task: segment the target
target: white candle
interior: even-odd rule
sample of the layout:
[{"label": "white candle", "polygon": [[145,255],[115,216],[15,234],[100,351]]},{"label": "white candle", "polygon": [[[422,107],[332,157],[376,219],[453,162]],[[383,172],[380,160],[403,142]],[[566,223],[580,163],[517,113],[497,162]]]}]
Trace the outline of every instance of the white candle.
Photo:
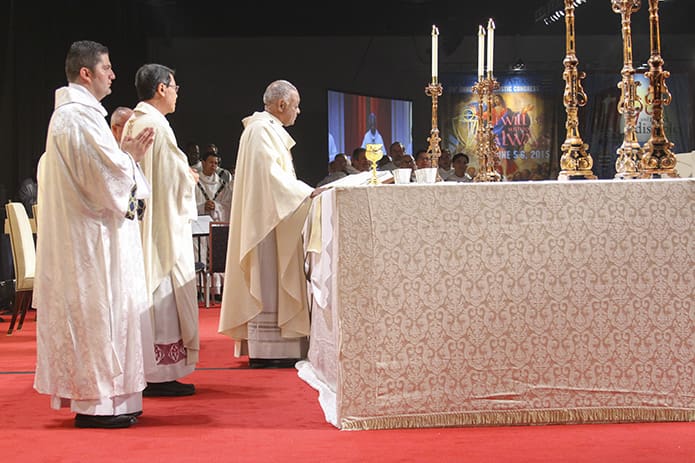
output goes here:
[{"label": "white candle", "polygon": [[483,26],[479,24],[478,39],[478,79],[480,82],[484,78],[485,54],[485,30]]},{"label": "white candle", "polygon": [[494,38],[494,34],[495,24],[491,17],[488,22],[487,30],[487,68],[489,77],[492,77],[493,71]]},{"label": "white candle", "polygon": [[438,38],[439,32],[437,27],[434,24],[432,27],[432,82],[436,84],[438,73],[437,71],[438,67]]}]

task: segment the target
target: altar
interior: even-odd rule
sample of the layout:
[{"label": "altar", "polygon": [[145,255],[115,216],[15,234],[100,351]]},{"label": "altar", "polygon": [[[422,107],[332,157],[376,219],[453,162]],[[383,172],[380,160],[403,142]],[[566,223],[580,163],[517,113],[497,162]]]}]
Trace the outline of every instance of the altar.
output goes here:
[{"label": "altar", "polygon": [[695,179],[609,180],[419,184],[340,187],[324,192],[314,204],[307,243],[312,305],[312,324],[308,360],[298,364],[298,375],[319,392],[319,401],[328,422],[343,430],[460,426],[671,421],[695,421]]}]

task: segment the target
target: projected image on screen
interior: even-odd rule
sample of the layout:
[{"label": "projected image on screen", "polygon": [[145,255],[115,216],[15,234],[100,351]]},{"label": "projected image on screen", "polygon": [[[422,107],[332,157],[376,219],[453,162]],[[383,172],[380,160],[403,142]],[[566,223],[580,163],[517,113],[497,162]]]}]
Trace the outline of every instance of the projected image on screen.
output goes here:
[{"label": "projected image on screen", "polygon": [[331,162],[337,153],[344,153],[349,156],[356,147],[366,147],[366,143],[382,143],[385,154],[392,142],[399,141],[404,145],[406,153],[412,153],[412,102],[407,100],[385,98],[328,90],[328,157]]}]

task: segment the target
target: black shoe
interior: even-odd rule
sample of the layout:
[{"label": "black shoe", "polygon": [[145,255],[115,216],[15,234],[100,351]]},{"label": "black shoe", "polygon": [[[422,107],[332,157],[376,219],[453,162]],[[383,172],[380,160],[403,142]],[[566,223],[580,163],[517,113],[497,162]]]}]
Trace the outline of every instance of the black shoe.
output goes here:
[{"label": "black shoe", "polygon": [[148,382],[146,387],[143,391],[143,397],[173,397],[194,395],[195,391],[195,386],[192,384],[184,384],[175,380],[166,382],[152,383]]},{"label": "black shoe", "polygon": [[249,367],[254,369],[259,368],[294,368],[296,363],[302,359],[294,358],[268,359],[258,358],[249,358]]},{"label": "black shoe", "polygon": [[128,414],[114,415],[110,416],[90,415],[81,414],[77,413],[75,419],[75,427],[80,428],[102,428],[106,429],[125,428],[129,427],[137,422],[136,418]]}]

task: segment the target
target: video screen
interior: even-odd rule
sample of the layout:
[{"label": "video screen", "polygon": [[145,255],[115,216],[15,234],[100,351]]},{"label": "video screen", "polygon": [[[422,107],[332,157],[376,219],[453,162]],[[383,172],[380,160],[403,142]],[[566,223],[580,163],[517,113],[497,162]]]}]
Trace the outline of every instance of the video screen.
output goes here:
[{"label": "video screen", "polygon": [[400,99],[375,97],[367,95],[328,90],[328,158],[331,162],[337,153],[344,153],[350,156],[353,150],[358,147],[366,147],[366,144],[378,143],[383,145],[383,153],[387,155],[389,146],[395,141],[399,141],[404,145],[406,153],[412,153],[412,101]]}]

